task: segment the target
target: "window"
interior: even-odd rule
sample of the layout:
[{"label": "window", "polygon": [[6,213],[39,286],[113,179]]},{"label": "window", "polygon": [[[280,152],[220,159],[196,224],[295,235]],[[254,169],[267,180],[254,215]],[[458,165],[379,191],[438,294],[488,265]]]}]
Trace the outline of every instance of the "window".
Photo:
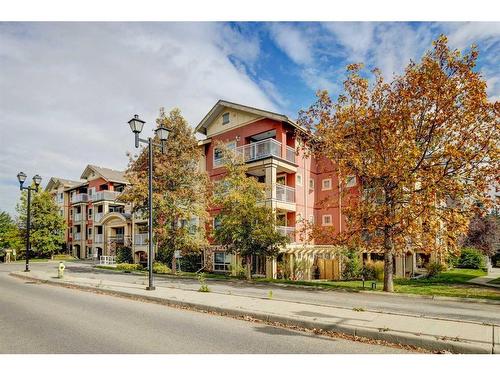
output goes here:
[{"label": "window", "polygon": [[303,185],[302,180],[302,176],[301,174],[297,174],[296,177],[296,183],[298,186],[302,186]]},{"label": "window", "polygon": [[314,179],[310,178],[312,179],[309,179],[309,188],[310,190],[314,190],[314,184],[315,186],[314,181]]},{"label": "window", "polygon": [[[215,148],[214,147],[213,162],[213,166],[216,167],[220,167],[223,163],[223,153],[221,149]],[[234,141],[226,143],[226,145],[230,150],[234,150],[236,147],[236,141]]]},{"label": "window", "polygon": [[356,186],[356,176],[348,176],[346,179],[346,187],[352,187]]},{"label": "window", "polygon": [[214,268],[214,271],[228,271],[230,270],[231,260],[232,255],[222,252],[214,252],[214,260],[213,264]]},{"label": "window", "polygon": [[215,230],[219,228],[221,224],[221,220],[220,216],[215,216],[213,219],[213,229]]},{"label": "window", "polygon": [[324,226],[328,226],[332,225],[332,215],[323,215],[322,218],[322,225]]},{"label": "window", "polygon": [[230,114],[227,112],[222,115],[222,124],[224,125],[229,123],[230,121],[230,117],[229,119]]},{"label": "window", "polygon": [[88,236],[91,237],[92,233],[92,228],[89,227],[88,230]]},{"label": "window", "polygon": [[332,179],[330,178],[326,179],[323,179],[322,182],[322,190],[331,190],[332,188]]}]

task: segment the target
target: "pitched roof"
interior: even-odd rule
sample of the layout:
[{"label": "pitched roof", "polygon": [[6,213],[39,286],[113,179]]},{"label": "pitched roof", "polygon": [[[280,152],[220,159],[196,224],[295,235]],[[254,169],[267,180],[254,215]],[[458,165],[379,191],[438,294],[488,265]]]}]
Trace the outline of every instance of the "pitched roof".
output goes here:
[{"label": "pitched roof", "polygon": [[81,178],[86,180],[92,171],[108,181],[121,183],[125,184],[129,183],[128,182],[125,177],[125,171],[121,171],[115,170],[108,168],[101,167],[89,164],[82,173]]},{"label": "pitched roof", "polygon": [[305,129],[290,119],[288,116],[281,114],[257,108],[235,103],[223,100],[219,100],[209,112],[205,116],[200,122],[195,129],[195,131],[206,135],[206,130],[208,125],[210,124],[223,112],[225,108],[230,108],[241,111],[246,112],[252,113],[259,116],[272,119],[279,121],[285,122],[302,131],[307,131]]},{"label": "pitched roof", "polygon": [[49,181],[46,186],[45,191],[49,191],[61,185],[66,188],[70,188],[78,185],[82,183],[81,181],[70,180],[57,177],[51,177]]}]

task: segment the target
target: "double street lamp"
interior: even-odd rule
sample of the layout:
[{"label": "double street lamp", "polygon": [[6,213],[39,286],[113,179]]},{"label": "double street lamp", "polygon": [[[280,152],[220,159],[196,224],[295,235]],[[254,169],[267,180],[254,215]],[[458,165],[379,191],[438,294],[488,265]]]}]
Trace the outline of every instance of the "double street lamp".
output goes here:
[{"label": "double street lamp", "polygon": [[16,175],[20,184],[20,190],[27,190],[27,206],[26,239],[26,259],[25,272],[30,272],[29,265],[30,240],[31,218],[31,191],[35,191],[37,192],[42,179],[37,173],[33,178],[34,187],[29,186],[25,187],[23,185],[26,180],[27,176],[24,172],[20,172]]},{"label": "double street lamp", "polygon": [[138,115],[135,115],[128,123],[135,136],[135,147],[138,148],[140,143],[144,143],[148,145],[148,152],[149,156],[148,165],[148,237],[149,235],[148,244],[148,274],[149,282],[146,288],[148,290],[155,290],[153,278],[153,259],[154,255],[153,238],[153,190],[152,186],[153,174],[153,147],[159,147],[163,153],[165,150],[165,143],[168,138],[170,130],[163,126],[159,126],[155,131],[156,136],[160,139],[160,144],[154,142],[152,137],[148,137],[146,140],[139,137],[145,123],[145,121],[139,119]]}]

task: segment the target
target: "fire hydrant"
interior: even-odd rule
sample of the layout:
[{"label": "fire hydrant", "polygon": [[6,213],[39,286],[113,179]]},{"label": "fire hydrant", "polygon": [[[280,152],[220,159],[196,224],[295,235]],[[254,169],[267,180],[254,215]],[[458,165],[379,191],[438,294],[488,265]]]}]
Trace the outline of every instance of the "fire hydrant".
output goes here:
[{"label": "fire hydrant", "polygon": [[60,261],[58,268],[58,278],[63,278],[64,274],[65,266],[62,261],[61,263]]}]

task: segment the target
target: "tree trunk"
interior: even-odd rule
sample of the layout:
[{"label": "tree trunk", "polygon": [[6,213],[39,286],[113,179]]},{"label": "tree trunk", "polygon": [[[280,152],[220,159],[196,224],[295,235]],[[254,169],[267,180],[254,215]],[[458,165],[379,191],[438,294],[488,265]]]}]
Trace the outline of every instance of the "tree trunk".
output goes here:
[{"label": "tree trunk", "polygon": [[389,250],[387,249],[385,250],[384,259],[384,285],[383,290],[386,292],[394,292],[393,277],[393,265],[394,259],[392,249]]},{"label": "tree trunk", "polygon": [[176,273],[177,270],[175,269],[177,268],[176,265],[175,250],[174,253],[172,257],[172,262],[171,267],[172,265],[171,269],[173,273]]},{"label": "tree trunk", "polygon": [[251,265],[252,261],[251,255],[247,255],[246,260],[246,274],[247,280],[251,280]]}]

